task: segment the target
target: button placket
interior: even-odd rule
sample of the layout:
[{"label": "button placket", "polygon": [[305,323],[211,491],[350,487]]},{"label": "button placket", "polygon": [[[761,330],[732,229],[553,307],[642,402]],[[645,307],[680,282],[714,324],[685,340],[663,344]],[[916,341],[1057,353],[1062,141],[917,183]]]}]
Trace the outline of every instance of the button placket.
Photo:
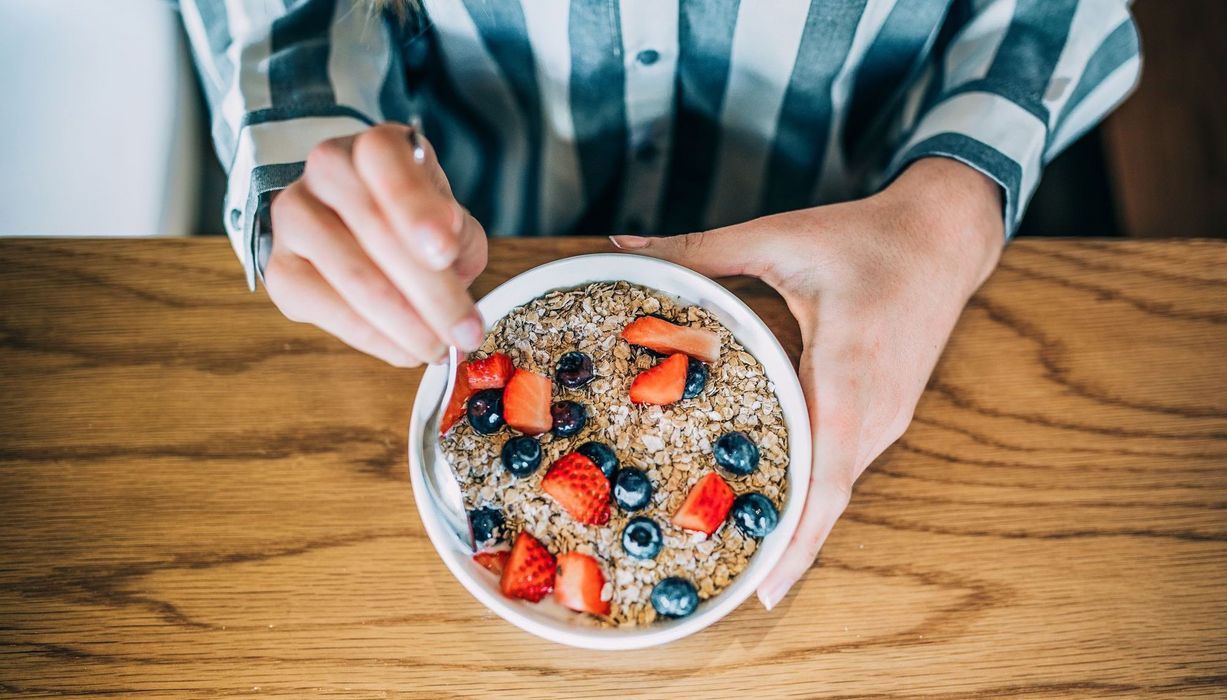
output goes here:
[{"label": "button placket", "polygon": [[614,227],[626,233],[652,232],[656,226],[665,177],[666,154],[670,148],[677,55],[678,9],[676,0],[661,0],[656,3],[620,3],[626,86],[627,140],[626,178],[622,203]]}]

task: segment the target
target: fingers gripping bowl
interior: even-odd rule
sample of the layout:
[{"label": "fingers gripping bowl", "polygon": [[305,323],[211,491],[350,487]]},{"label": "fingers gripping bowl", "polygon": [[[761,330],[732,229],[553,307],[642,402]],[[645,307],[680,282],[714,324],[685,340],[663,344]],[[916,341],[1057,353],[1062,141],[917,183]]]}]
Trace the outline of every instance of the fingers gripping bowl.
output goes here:
[{"label": "fingers gripping bowl", "polygon": [[[477,358],[499,350],[513,356],[517,367],[503,370],[548,377],[545,392],[555,409],[546,423],[521,432],[545,431],[538,439],[541,461],[530,471],[514,454],[508,463],[503,448],[522,431],[501,427],[503,416],[490,416],[491,404],[501,396],[492,390],[476,402],[474,422],[464,419],[442,440],[459,473],[468,508],[477,509],[519,493],[546,492],[530,503],[500,503],[510,545],[521,529],[543,544],[541,556],[558,562],[541,568],[560,572],[558,588],[568,588],[537,602],[506,596],[498,578],[473,560],[473,553],[451,532],[428,497],[415,498],[430,539],[453,574],[483,604],[508,621],[540,637],[572,646],[609,650],[647,647],[681,638],[712,624],[749,598],[782,554],[797,525],[809,481],[811,441],[807,410],[795,370],[773,334],[751,310],[719,284],[680,266],[646,257],[606,253],[569,258],[534,268],[506,282],[477,303],[491,336]],[[516,346],[516,323],[540,308],[541,298],[550,293],[564,316],[570,306],[595,314],[621,306],[618,327],[656,309],[680,326],[707,326],[722,331],[721,357],[712,362],[709,392],[748,376],[745,405],[716,404],[695,392],[695,358],[650,356],[620,337],[576,337],[576,327],[554,337],[546,331],[533,347],[493,347],[499,342]],[[702,508],[683,517],[684,502],[713,500],[690,495],[702,486],[714,488],[718,501],[745,494],[740,510],[774,506],[779,513],[776,527],[760,539],[735,526],[736,512],[723,522],[703,523]],[[435,366],[425,372],[410,423],[410,476],[416,494],[425,493],[420,437],[426,417],[446,383],[446,368]],[[573,490],[556,488],[556,483],[574,484],[606,455],[585,446],[593,441],[609,446],[623,469],[607,473],[607,508],[578,512]],[[659,397],[660,381],[645,381],[625,395],[641,373],[670,374],[668,366],[689,366],[684,399]],[[720,436],[745,430],[762,454],[762,468],[747,476],[742,465],[716,465],[746,450],[732,438],[720,450]],[[605,589],[589,596],[599,615],[577,614],[553,601],[582,599],[589,569]],[[673,427],[675,444],[658,445],[654,422]],[[498,406],[493,410],[511,413],[506,423],[524,426],[523,406]],[[653,463],[664,449],[687,453],[665,467]],[[585,357],[562,357],[574,349],[594,363],[596,378],[587,381]],[[702,429],[690,429],[684,416],[700,408],[707,414],[696,419]],[[544,517],[518,511],[543,504],[555,510]],[[684,603],[691,590],[703,600],[691,612]],[[609,329],[586,324],[590,334],[609,336]],[[658,533],[645,533],[642,521],[654,521]],[[628,376],[610,377],[611,367],[626,368]],[[667,553],[653,555],[658,534]],[[648,497],[637,492],[646,475]],[[681,440],[680,433],[695,433],[695,440]],[[689,591],[675,579],[692,583]],[[505,474],[509,464],[519,475]]]}]

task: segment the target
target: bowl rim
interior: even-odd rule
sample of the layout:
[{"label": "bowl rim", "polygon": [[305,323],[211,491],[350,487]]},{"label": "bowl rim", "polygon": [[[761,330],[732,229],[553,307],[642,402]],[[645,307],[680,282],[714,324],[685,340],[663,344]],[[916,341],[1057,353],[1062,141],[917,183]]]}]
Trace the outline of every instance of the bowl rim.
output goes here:
[{"label": "bowl rim", "polygon": [[[526,276],[543,277],[543,282],[530,297],[510,300],[508,311],[552,291],[603,281],[625,281],[615,273],[602,274],[601,260],[665,270],[710,293],[719,310],[755,327],[758,337],[753,355],[768,368],[767,352],[777,375],[781,366],[788,369],[781,378],[768,372],[768,380],[774,383],[789,432],[788,498],[776,530],[756,550],[747,569],[719,594],[704,602],[694,616],[643,626],[613,629],[569,623],[551,624],[517,609],[527,603],[511,600],[492,592],[474,578],[475,568],[467,555],[460,555],[454,535],[445,525],[430,498],[417,496],[425,488],[420,452],[421,412],[434,406],[420,407],[421,387],[440,382],[444,365],[429,365],[421,378],[412,405],[408,436],[408,469],[419,514],[434,549],[460,584],[490,611],[524,631],[553,642],[581,648],[612,651],[644,648],[667,643],[696,633],[726,616],[748,599],[780,557],[797,528],[810,481],[811,459],[811,427],[800,384],[791,360],[770,327],[736,295],[712,279],[683,266],[648,256],[620,253],[594,253],[561,258],[530,268],[497,285],[476,302],[487,331],[507,313],[489,319],[486,307],[493,305],[506,290],[523,284]],[[544,274],[555,268],[588,265],[594,272],[586,282],[551,284]],[[785,392],[801,399],[801,411],[786,409]],[[674,298],[682,295],[649,285],[632,282]]]}]

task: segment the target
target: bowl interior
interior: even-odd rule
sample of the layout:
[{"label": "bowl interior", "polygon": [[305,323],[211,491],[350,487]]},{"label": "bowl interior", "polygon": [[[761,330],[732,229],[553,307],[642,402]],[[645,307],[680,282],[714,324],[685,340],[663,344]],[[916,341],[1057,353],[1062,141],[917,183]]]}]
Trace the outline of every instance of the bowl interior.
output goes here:
[{"label": "bowl interior", "polygon": [[494,577],[470,560],[470,553],[446,526],[425,491],[419,438],[426,413],[432,410],[447,381],[445,367],[432,365],[425,372],[413,407],[408,444],[411,481],[427,534],[450,570],[469,591],[495,613],[527,631],[553,641],[579,647],[607,650],[641,648],[677,639],[697,631],[723,617],[751,595],[781,555],[796,528],[809,481],[810,463],[810,423],[801,388],[792,364],[776,338],[756,314],[722,286],[686,268],[651,258],[622,254],[600,254],[573,257],[542,265],[507,281],[476,303],[489,328],[514,308],[552,290],[571,288],[598,281],[624,281],[653,289],[684,304],[700,306],[715,315],[763,365],[779,399],[789,435],[789,491],[776,530],[763,541],[747,567],[723,592],[704,602],[692,616],[642,627],[606,629],[547,602],[533,604],[509,599],[500,594]]}]

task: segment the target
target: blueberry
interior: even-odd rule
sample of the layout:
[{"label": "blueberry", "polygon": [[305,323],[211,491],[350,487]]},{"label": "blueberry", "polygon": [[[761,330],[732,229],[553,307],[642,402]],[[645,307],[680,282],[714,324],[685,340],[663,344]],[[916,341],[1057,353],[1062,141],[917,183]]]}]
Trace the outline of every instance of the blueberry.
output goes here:
[{"label": "blueberry", "polygon": [[683,399],[691,399],[700,395],[704,389],[708,376],[708,368],[706,364],[692,358],[688,358],[688,364]]},{"label": "blueberry", "polygon": [[492,434],[496,432],[504,425],[503,406],[503,389],[488,389],[476,393],[469,398],[467,405],[467,415],[469,423],[476,432],[483,434]]},{"label": "blueberry", "polygon": [[580,445],[576,451],[587,457],[599,467],[608,480],[612,480],[619,465],[619,461],[613,449],[604,443],[592,441]]},{"label": "blueberry", "polygon": [[742,432],[734,431],[722,435],[716,443],[714,450],[715,461],[721,467],[733,475],[744,476],[754,472],[759,462],[759,451],[755,444]]},{"label": "blueberry", "polygon": [[493,507],[485,506],[469,511],[469,520],[475,544],[479,547],[494,541],[503,539],[504,518],[500,511]]},{"label": "blueberry", "polygon": [[614,478],[612,491],[615,503],[623,510],[628,511],[640,510],[649,504],[653,491],[653,487],[649,478],[642,470],[632,467],[625,467],[618,470]]},{"label": "blueberry", "polygon": [[731,510],[731,516],[737,529],[748,537],[761,538],[771,533],[775,528],[778,522],[778,511],[772,502],[762,494],[755,492],[739,495],[735,500]]},{"label": "blueberry", "polygon": [[627,555],[636,559],[654,559],[660,552],[663,542],[663,536],[659,526],[652,518],[642,517],[636,517],[628,522],[622,533],[622,546]]},{"label": "blueberry", "polygon": [[669,577],[660,581],[653,589],[650,596],[653,607],[660,616],[668,618],[678,618],[688,616],[697,608],[699,601],[698,593],[694,585],[688,580],[678,577]]},{"label": "blueberry", "polygon": [[586,353],[575,351],[563,354],[556,365],[555,378],[561,386],[571,389],[580,388],[594,379],[594,372],[592,360]]},{"label": "blueberry", "polygon": [[573,401],[565,400],[554,403],[551,408],[552,426],[552,432],[559,437],[569,437],[578,433],[585,425],[587,416],[584,405]]},{"label": "blueberry", "polygon": [[508,440],[504,445],[501,452],[501,461],[504,468],[515,477],[525,477],[536,471],[540,465],[542,457],[541,447],[537,439],[529,436],[517,436]]}]

